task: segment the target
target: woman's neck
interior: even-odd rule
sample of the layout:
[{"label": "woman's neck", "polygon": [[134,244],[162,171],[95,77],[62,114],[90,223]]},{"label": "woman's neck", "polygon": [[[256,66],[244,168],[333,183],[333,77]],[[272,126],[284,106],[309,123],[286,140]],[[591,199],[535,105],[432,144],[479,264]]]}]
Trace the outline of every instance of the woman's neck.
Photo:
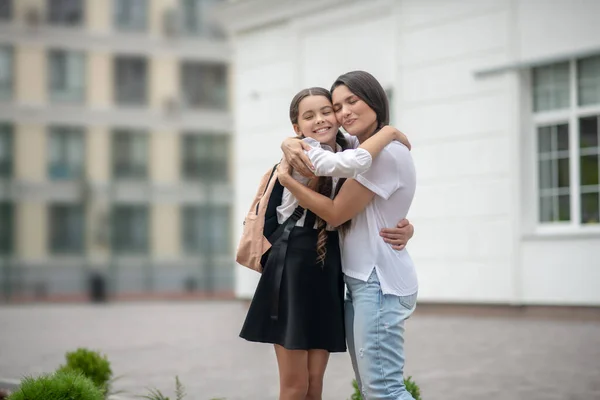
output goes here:
[{"label": "woman's neck", "polygon": [[370,129],[363,133],[357,134],[356,136],[360,144],[361,144],[375,134],[377,130],[377,126],[376,126],[371,129]]}]

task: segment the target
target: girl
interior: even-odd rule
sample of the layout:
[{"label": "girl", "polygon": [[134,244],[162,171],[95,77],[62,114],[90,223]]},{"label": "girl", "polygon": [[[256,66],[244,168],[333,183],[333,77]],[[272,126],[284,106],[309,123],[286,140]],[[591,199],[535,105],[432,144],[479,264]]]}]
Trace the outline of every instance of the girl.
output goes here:
[{"label": "girl", "polygon": [[[354,224],[342,237],[342,265],[348,292],[345,311],[347,341],[355,374],[365,399],[413,399],[403,384],[404,350],[404,322],[415,309],[418,285],[414,265],[407,251],[396,251],[382,241],[374,239],[381,229],[396,220],[399,211],[405,217],[413,200],[416,183],[415,168],[408,148],[395,140],[389,144],[373,162],[370,169],[345,182],[338,195],[333,199],[313,191],[292,179],[288,173],[289,166],[284,160],[278,168],[280,183],[289,190],[299,203],[333,226],[342,226],[352,219]],[[333,103],[337,121],[362,144],[382,134],[389,120],[389,112],[386,94],[377,80],[365,71],[354,71],[340,76],[332,86]]]},{"label": "girl", "polygon": [[[284,265],[274,265],[270,259],[265,266],[247,315],[240,336],[250,341],[270,343],[274,344],[280,374],[280,400],[321,399],[323,378],[330,352],[341,352],[346,351],[343,303],[344,286],[341,266],[338,233],[322,219],[307,210],[298,221],[290,234]],[[391,127],[384,128],[377,136],[363,142],[358,149],[343,151],[349,147],[344,137],[338,130],[339,126],[334,113],[329,91],[322,88],[311,88],[299,92],[293,99],[290,106],[290,119],[296,133],[308,147],[306,153],[314,167],[314,174],[320,178],[311,180],[295,173],[292,178],[301,186],[310,185],[321,195],[331,198],[339,178],[351,178],[367,171],[375,157],[393,140],[406,141],[406,137],[400,132]],[[298,202],[288,190],[284,190],[282,203],[277,209],[278,224],[284,223],[297,208]],[[273,290],[279,292],[278,312],[275,319],[272,314]],[[284,268],[281,280],[277,280],[276,272],[278,267]]]}]

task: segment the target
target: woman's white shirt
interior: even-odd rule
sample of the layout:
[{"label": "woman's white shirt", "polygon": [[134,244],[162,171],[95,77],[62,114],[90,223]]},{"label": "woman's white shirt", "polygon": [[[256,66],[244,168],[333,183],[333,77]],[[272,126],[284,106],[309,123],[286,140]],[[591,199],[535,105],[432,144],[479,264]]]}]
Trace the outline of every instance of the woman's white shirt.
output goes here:
[{"label": "woman's white shirt", "polygon": [[352,219],[352,228],[341,238],[342,262],[343,271],[346,275],[366,282],[375,268],[383,294],[392,294],[398,296],[413,295],[419,287],[413,262],[407,250],[396,251],[380,237],[379,232],[383,228],[396,226],[399,220],[406,217],[414,196],[416,185],[416,177],[415,168],[410,151],[401,142],[394,141],[386,146],[378,157],[374,159],[369,170],[358,175],[355,179],[376,195],[366,208]]}]

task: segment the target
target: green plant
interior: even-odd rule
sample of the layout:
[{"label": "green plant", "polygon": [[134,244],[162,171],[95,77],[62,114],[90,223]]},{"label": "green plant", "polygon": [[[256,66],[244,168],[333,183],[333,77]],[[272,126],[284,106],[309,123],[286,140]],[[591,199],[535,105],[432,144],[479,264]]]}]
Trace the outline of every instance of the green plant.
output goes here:
[{"label": "green plant", "polygon": [[27,377],[22,380],[19,389],[8,397],[9,400],[70,400],[74,399],[81,400],[103,400],[104,396],[102,392],[91,380],[80,373],[75,371],[62,371],[44,375],[35,378],[31,377]]},{"label": "green plant", "polygon": [[[140,397],[145,399],[152,400],[170,400],[170,398],[162,394],[159,390],[154,388],[155,389],[149,389],[149,394]],[[184,387],[181,383],[177,375],[174,381],[176,381],[175,388],[175,400],[182,400],[186,395]]]},{"label": "green plant", "polygon": [[355,378],[352,382],[352,384],[354,391],[350,399],[351,400],[362,400],[362,396],[356,380]]},{"label": "green plant", "polygon": [[[412,376],[408,376],[410,377],[404,379],[404,383],[408,392],[410,393],[415,400],[422,400],[419,386],[412,380]],[[361,394],[356,380],[352,380],[352,384],[354,391],[349,400],[363,400],[362,396]]]},{"label": "green plant", "polygon": [[66,364],[59,367],[57,371],[78,371],[88,378],[101,390],[104,395],[107,395],[110,390],[112,379],[112,371],[109,362],[106,357],[98,352],[79,347],[76,351],[65,353]]},{"label": "green plant", "polygon": [[404,379],[404,383],[408,392],[412,395],[415,400],[422,400],[419,386],[412,380],[412,376],[408,376],[410,377]]}]

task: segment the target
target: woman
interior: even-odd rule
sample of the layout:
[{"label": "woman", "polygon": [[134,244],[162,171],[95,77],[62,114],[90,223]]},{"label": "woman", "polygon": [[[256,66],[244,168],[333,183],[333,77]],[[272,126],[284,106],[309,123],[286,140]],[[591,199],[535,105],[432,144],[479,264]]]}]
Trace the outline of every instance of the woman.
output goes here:
[{"label": "woman", "polygon": [[[330,352],[341,352],[346,350],[344,326],[343,294],[344,286],[341,267],[338,233],[312,212],[301,210],[303,214],[291,231],[284,262],[280,265],[275,257],[269,257],[258,285],[240,335],[247,340],[274,344],[280,375],[280,399],[321,399],[323,377]],[[329,197],[333,195],[338,178],[350,178],[367,171],[375,157],[393,140],[406,140],[405,136],[391,127],[384,128],[378,136],[364,142],[358,149],[343,151],[348,148],[345,138],[338,130],[339,126],[334,114],[329,91],[322,88],[304,89],[293,98],[290,108],[290,119],[296,133],[308,147],[306,154],[314,166],[314,173],[320,177],[311,181],[296,173],[292,178],[301,185],[310,185],[323,195]],[[298,203],[288,190],[284,190],[281,204],[277,209],[278,224],[283,224],[297,209]],[[274,290],[276,294],[277,313],[273,315]],[[282,270],[281,279],[276,273]]]},{"label": "woman", "polygon": [[[345,308],[347,341],[357,381],[365,399],[413,399],[403,384],[404,352],[404,322],[415,310],[418,285],[414,265],[406,250],[396,251],[382,241],[373,239],[381,228],[392,225],[400,212],[405,217],[413,200],[416,184],[416,175],[411,155],[407,147],[395,141],[389,144],[373,162],[369,170],[345,182],[338,195],[332,200],[300,184],[289,176],[289,163],[281,162],[278,172],[281,184],[289,190],[299,203],[333,226],[339,226],[352,219],[352,228],[342,237],[342,266],[348,291]],[[389,120],[389,109],[385,92],[377,80],[365,71],[354,71],[340,76],[333,85],[331,90],[336,118],[346,131],[357,138],[361,144],[379,135]]]}]

